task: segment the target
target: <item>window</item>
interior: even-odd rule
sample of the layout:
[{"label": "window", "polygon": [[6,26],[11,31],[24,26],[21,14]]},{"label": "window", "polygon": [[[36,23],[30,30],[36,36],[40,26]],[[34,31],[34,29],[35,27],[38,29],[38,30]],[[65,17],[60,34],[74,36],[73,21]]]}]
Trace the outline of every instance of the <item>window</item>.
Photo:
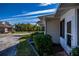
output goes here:
[{"label": "window", "polygon": [[68,22],[67,23],[67,43],[70,48],[71,46],[71,38],[72,40],[71,35],[71,21],[70,21]]},{"label": "window", "polygon": [[71,21],[67,23],[67,33],[71,33]]},{"label": "window", "polygon": [[65,19],[63,19],[60,23],[60,36],[64,38],[65,36]]}]

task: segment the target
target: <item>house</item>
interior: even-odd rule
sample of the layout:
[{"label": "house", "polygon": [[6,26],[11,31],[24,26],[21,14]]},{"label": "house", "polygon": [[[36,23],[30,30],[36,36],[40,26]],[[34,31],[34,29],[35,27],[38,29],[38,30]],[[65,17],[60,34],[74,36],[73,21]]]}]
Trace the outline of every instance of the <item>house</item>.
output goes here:
[{"label": "house", "polygon": [[79,4],[75,3],[61,3],[59,6],[59,7],[54,15],[51,15],[39,17],[40,21],[44,23],[45,30],[45,34],[50,34],[52,36],[52,40],[54,43],[61,44],[62,48],[63,47],[67,54],[71,55],[71,53],[72,49],[79,46],[79,32],[78,34],[79,30]]},{"label": "house", "polygon": [[37,24],[41,26],[43,26],[43,23],[40,21],[38,21]]},{"label": "house", "polygon": [[37,24],[40,25],[40,26],[43,32],[44,30],[44,25],[42,21],[38,21]]},{"label": "house", "polygon": [[12,31],[12,28],[11,24],[7,23],[9,22],[0,21],[0,33],[8,33]]}]

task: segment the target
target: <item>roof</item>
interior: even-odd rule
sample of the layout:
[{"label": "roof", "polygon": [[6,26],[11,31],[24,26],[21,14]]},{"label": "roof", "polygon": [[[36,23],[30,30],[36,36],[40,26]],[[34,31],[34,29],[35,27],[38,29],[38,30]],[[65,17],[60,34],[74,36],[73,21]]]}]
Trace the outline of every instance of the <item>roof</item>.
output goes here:
[{"label": "roof", "polygon": [[61,3],[58,9],[57,10],[56,15],[55,13],[55,18],[56,16],[59,17],[60,16],[66,12],[70,9],[75,8],[79,8],[79,3]]},{"label": "roof", "polygon": [[0,27],[4,27],[11,28],[12,27],[10,23],[9,25],[9,22],[6,22],[0,21]]},{"label": "roof", "polygon": [[75,8],[79,8],[79,3],[63,3],[59,4],[59,8],[58,6],[56,13],[52,15],[50,15],[39,17],[39,19],[44,17],[57,18],[61,18],[59,17],[70,9]]},{"label": "roof", "polygon": [[42,27],[43,25],[42,21],[38,21],[37,24],[41,25]]}]

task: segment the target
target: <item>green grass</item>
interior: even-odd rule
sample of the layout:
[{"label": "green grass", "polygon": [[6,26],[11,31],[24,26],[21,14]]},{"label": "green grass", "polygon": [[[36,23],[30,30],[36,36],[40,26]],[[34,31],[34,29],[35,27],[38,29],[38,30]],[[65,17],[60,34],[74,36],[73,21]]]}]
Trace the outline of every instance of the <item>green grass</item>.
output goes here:
[{"label": "green grass", "polygon": [[40,32],[44,32],[42,31],[29,31],[31,32],[25,31],[17,31],[12,33],[13,34],[24,34],[31,33]]},{"label": "green grass", "polygon": [[[17,32],[12,32],[15,33],[30,33],[27,31],[15,31]],[[34,32],[32,31],[31,31],[29,32]]]},{"label": "green grass", "polygon": [[[18,40],[20,41],[20,42],[17,48],[17,56],[35,56],[36,55],[27,41],[28,39],[28,36],[24,36]],[[27,39],[25,39],[26,37]]]}]

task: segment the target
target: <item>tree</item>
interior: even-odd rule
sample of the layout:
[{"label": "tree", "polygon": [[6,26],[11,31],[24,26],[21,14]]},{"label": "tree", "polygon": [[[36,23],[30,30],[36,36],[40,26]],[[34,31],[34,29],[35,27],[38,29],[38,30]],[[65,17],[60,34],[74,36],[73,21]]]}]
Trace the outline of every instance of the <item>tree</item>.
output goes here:
[{"label": "tree", "polygon": [[40,29],[40,26],[39,26],[35,24],[36,25],[31,24],[27,23],[29,24],[22,24],[18,23],[20,24],[15,24],[15,30],[18,31],[40,31],[41,27]]}]

